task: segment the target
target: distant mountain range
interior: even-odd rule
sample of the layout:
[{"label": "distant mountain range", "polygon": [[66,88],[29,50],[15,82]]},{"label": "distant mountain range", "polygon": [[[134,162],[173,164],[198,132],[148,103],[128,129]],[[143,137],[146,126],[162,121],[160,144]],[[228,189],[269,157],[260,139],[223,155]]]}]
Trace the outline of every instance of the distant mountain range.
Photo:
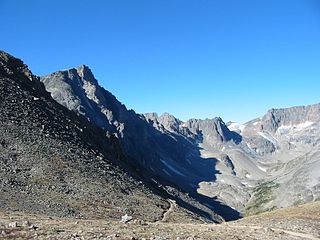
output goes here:
[{"label": "distant mountain range", "polygon": [[[32,205],[42,206],[43,211],[58,213],[85,215],[91,213],[93,205],[98,207],[99,214],[118,216],[126,212],[149,218],[157,219],[161,214],[161,209],[166,209],[171,204],[165,199],[173,199],[180,207],[181,214],[187,219],[204,219],[217,222],[239,218],[243,214],[253,214],[276,208],[284,207],[320,200],[320,104],[282,109],[271,109],[262,117],[243,124],[231,122],[226,123],[219,117],[212,119],[191,119],[184,122],[167,113],[159,116],[155,113],[136,114],[133,110],[129,110],[110,93],[99,85],[89,67],[82,65],[76,68],[56,72],[39,78],[33,75],[21,61],[0,51],[1,115],[1,134],[3,143],[0,147],[1,167],[0,174],[7,184],[0,185],[1,192],[5,192],[0,202],[2,208],[35,210]],[[24,203],[16,203],[18,196],[27,199]],[[77,207],[79,199],[84,207]],[[62,206],[63,202],[67,202],[69,207]]]}]

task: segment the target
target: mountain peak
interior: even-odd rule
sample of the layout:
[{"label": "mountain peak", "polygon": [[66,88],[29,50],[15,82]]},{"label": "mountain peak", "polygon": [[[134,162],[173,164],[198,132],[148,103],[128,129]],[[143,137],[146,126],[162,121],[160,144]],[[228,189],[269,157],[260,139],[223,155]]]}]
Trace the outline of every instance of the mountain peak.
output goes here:
[{"label": "mountain peak", "polygon": [[264,129],[274,132],[282,125],[292,125],[299,124],[303,123],[307,121],[312,122],[318,122],[320,119],[320,105],[319,103],[317,104],[310,105],[304,106],[298,106],[287,108],[281,108],[277,109],[273,108],[268,111],[262,118],[263,124]]},{"label": "mountain peak", "polygon": [[76,69],[78,75],[83,79],[89,81],[93,83],[98,84],[98,83],[93,74],[90,68],[86,65],[82,64],[83,65],[79,65]]},{"label": "mountain peak", "polygon": [[178,119],[173,115],[167,112],[162,113],[159,117],[159,118],[164,119],[170,120],[173,121],[181,121]]},{"label": "mountain peak", "polygon": [[5,52],[0,50],[0,73],[4,76],[12,77],[14,76],[18,79],[25,77],[27,77],[32,82],[35,78],[32,73],[28,68],[28,66],[24,64],[22,60],[16,58],[9,54]]},{"label": "mountain peak", "polygon": [[79,65],[76,69],[77,69],[77,72],[82,73],[87,72],[91,72],[92,73],[91,69],[89,68],[90,67],[84,64]]}]

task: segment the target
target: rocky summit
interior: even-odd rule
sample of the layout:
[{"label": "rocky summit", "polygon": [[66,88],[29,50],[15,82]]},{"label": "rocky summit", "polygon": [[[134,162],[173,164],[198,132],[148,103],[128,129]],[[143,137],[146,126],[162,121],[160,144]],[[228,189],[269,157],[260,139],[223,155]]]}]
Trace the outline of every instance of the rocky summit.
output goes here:
[{"label": "rocky summit", "polygon": [[[32,232],[42,228],[41,238],[80,239],[82,230],[90,231],[83,239],[97,239],[101,233],[101,239],[213,239],[238,239],[257,239],[262,233],[271,238],[296,239],[317,239],[317,206],[320,196],[320,104],[282,109],[271,109],[265,115],[242,124],[224,121],[219,117],[211,119],[191,119],[184,122],[169,114],[146,113],[140,114],[126,108],[112,93],[100,86],[89,67],[85,65],[39,77],[34,75],[22,61],[0,50],[0,214],[5,221],[0,223],[0,238],[35,237]],[[225,223],[215,227],[207,224],[242,219],[234,223]],[[308,218],[302,217],[299,205],[310,203],[301,208],[308,212]],[[290,227],[274,226],[276,222],[283,224],[290,220]],[[77,225],[75,233],[69,232],[72,224]],[[87,229],[86,223],[95,226],[95,230]],[[17,220],[9,223],[8,216],[13,216]],[[42,224],[37,219],[42,217],[48,220]],[[172,232],[169,222],[179,230]],[[19,213],[27,220],[18,220]],[[261,213],[274,210],[284,208],[271,213]],[[69,230],[65,230],[60,224],[65,224]],[[124,225],[129,228],[126,232],[122,229]],[[240,232],[248,233],[239,238]],[[166,228],[169,233],[161,235]],[[103,229],[95,224],[103,224]],[[58,228],[50,229],[51,224]],[[106,226],[113,224],[115,229]],[[261,214],[253,217],[246,216]],[[292,210],[285,210],[293,206]]]}]

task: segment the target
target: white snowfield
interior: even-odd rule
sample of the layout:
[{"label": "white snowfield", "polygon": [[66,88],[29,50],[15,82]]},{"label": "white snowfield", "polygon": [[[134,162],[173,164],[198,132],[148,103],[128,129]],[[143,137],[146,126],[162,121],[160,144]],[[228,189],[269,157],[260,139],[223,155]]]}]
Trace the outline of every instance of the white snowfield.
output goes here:
[{"label": "white snowfield", "polygon": [[237,123],[238,122],[233,122],[228,126],[229,130],[234,131],[238,131],[242,132],[244,130],[245,126],[245,125]]},{"label": "white snowfield", "polygon": [[298,124],[283,125],[281,126],[277,129],[277,133],[281,134],[289,132],[298,132],[307,128],[314,124],[314,122],[308,121]]}]

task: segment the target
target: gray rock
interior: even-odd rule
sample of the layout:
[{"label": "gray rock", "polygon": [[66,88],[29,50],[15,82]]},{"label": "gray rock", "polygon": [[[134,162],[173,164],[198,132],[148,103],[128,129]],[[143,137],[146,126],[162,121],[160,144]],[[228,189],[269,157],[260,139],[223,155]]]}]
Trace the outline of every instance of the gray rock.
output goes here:
[{"label": "gray rock", "polygon": [[282,125],[293,125],[303,123],[308,121],[313,122],[319,122],[320,120],[320,104],[313,104],[315,105],[303,106],[293,107],[289,108],[277,109],[272,109],[267,112],[267,114],[262,117],[262,128],[265,130],[274,132]]},{"label": "gray rock", "polygon": [[122,223],[126,223],[132,220],[133,218],[133,217],[126,214],[122,216],[120,222]]},{"label": "gray rock", "polygon": [[25,221],[23,221],[21,225],[23,227],[30,227],[31,225],[29,221],[27,220]]},{"label": "gray rock", "polygon": [[8,223],[7,227],[10,228],[14,228],[18,227],[18,223],[15,221],[16,222],[12,222]]}]

